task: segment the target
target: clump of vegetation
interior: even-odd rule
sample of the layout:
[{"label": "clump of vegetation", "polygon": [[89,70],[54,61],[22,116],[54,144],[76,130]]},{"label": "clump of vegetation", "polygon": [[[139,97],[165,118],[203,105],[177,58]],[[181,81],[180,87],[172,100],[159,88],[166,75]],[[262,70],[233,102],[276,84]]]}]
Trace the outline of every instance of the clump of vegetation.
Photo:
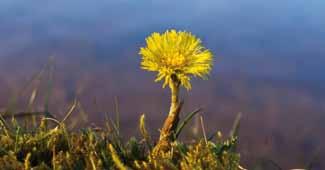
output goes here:
[{"label": "clump of vegetation", "polygon": [[[73,131],[66,128],[66,123],[73,111],[79,105],[76,100],[62,120],[57,119],[49,112],[48,107],[49,91],[46,99],[44,112],[37,112],[38,122],[34,113],[27,112],[22,114],[32,116],[33,120],[29,126],[16,120],[21,114],[13,114],[10,108],[0,115],[0,163],[1,169],[15,170],[20,169],[51,169],[55,170],[86,169],[98,170],[103,169],[115,169],[126,170],[130,169],[151,170],[179,169],[183,170],[194,169],[198,170],[202,169],[232,170],[243,169],[239,164],[240,157],[236,151],[237,139],[237,133],[240,115],[236,120],[229,136],[224,138],[220,132],[207,138],[204,128],[202,116],[201,123],[204,135],[201,139],[191,143],[179,141],[178,137],[182,130],[191,119],[200,112],[200,108],[188,114],[181,121],[179,116],[182,104],[179,99],[179,89],[182,85],[187,89],[191,89],[190,76],[197,76],[205,78],[212,68],[212,55],[210,51],[203,48],[199,39],[187,32],[177,32],[173,30],[163,34],[153,33],[147,40],[147,47],[141,48],[140,53],[142,57],[142,68],[151,71],[158,71],[157,81],[164,79],[164,86],[169,85],[171,92],[171,104],[170,111],[161,130],[160,136],[157,141],[151,137],[146,127],[144,114],[140,117],[139,128],[142,138],[133,137],[128,140],[123,140],[121,135],[119,122],[107,117],[106,124],[104,128],[85,128],[78,131]],[[29,107],[35,99],[36,94],[34,90],[29,101]]]},{"label": "clump of vegetation", "polygon": [[[107,121],[106,127],[101,129],[86,128],[76,132],[67,130],[65,124],[58,121],[54,126],[52,118],[47,118],[43,117],[39,126],[33,131],[24,128],[17,123],[6,122],[2,119],[2,124],[0,132],[0,163],[1,169],[15,170],[20,169],[69,169],[140,169],[154,170],[159,169],[209,169],[232,170],[239,169],[239,154],[235,152],[237,140],[237,136],[231,136],[225,139],[219,137],[215,140],[202,139],[197,141],[196,143],[186,144],[176,140],[172,142],[168,151],[162,151],[154,153],[152,147],[156,144],[151,139],[145,127],[143,118],[139,128],[143,138],[137,139],[133,137],[126,141],[122,140],[119,130],[116,127],[116,123],[111,121]],[[2,126],[4,122],[7,126]]]}]

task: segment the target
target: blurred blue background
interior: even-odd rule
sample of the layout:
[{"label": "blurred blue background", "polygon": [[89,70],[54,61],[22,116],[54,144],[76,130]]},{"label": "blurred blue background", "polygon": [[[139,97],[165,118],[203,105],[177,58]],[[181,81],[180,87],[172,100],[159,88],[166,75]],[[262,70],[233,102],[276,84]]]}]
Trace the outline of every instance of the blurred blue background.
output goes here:
[{"label": "blurred blue background", "polygon": [[[238,111],[243,113],[240,141],[240,150],[245,166],[252,167],[259,159],[266,158],[276,161],[285,168],[294,168],[308,164],[313,157],[325,158],[323,136],[325,116],[325,78],[324,74],[325,54],[325,0],[275,0],[271,1],[249,0],[203,0],[199,1],[189,0],[174,1],[170,0],[98,0],[94,1],[78,0],[36,0],[32,1],[16,0],[0,0],[0,87],[0,110],[6,107],[9,96],[22,87],[22,84],[46,63],[50,56],[54,56],[56,65],[55,73],[55,82],[50,107],[55,112],[62,115],[68,104],[77,96],[91,115],[90,120],[102,124],[103,111],[113,113],[114,97],[118,97],[122,124],[126,133],[130,135],[136,134],[137,119],[142,112],[146,113],[153,130],[159,127],[168,108],[168,89],[161,90],[161,84],[153,83],[154,75],[139,69],[140,58],[138,54],[139,48],[145,45],[145,38],[153,32],[163,32],[167,29],[187,30],[198,36],[215,55],[215,65],[209,81],[193,80],[193,91],[181,93],[186,102],[184,112],[200,107],[205,108],[204,115],[209,132],[219,129],[226,132],[231,128],[231,124]],[[22,109],[25,101],[20,101]],[[152,130],[153,135],[159,132]]]}]

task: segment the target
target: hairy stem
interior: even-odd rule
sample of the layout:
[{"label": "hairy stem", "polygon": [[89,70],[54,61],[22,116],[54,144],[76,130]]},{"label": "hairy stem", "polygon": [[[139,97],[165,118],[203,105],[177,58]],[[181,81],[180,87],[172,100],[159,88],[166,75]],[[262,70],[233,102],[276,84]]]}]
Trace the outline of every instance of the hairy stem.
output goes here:
[{"label": "hairy stem", "polygon": [[158,144],[157,143],[158,150],[164,150],[168,149],[169,144],[174,140],[174,131],[176,130],[179,120],[179,114],[182,106],[182,102],[179,101],[179,91],[180,83],[178,79],[174,76],[172,76],[172,80],[169,86],[171,90],[171,104],[169,113],[164,123],[160,133],[160,136]]}]

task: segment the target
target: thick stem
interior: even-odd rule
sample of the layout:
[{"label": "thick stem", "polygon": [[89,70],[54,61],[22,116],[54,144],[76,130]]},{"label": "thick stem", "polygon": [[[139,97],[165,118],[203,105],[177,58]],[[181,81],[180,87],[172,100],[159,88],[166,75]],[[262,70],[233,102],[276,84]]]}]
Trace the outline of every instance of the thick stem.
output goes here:
[{"label": "thick stem", "polygon": [[182,102],[179,102],[179,89],[180,83],[178,79],[174,76],[172,78],[172,82],[170,83],[171,95],[171,104],[169,113],[164,123],[160,133],[160,136],[156,149],[161,150],[167,150],[169,147],[170,141],[171,143],[174,139],[174,131],[176,130],[179,120],[179,114],[182,106]]}]

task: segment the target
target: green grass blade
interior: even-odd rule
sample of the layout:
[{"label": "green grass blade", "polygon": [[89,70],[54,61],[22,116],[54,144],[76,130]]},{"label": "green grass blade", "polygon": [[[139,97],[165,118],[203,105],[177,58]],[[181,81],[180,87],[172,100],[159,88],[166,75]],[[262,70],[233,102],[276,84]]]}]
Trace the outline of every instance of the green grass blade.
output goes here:
[{"label": "green grass blade", "polygon": [[184,119],[178,126],[175,132],[175,139],[177,139],[182,130],[193,117],[203,109],[199,108],[197,109],[192,112],[188,113]]}]

